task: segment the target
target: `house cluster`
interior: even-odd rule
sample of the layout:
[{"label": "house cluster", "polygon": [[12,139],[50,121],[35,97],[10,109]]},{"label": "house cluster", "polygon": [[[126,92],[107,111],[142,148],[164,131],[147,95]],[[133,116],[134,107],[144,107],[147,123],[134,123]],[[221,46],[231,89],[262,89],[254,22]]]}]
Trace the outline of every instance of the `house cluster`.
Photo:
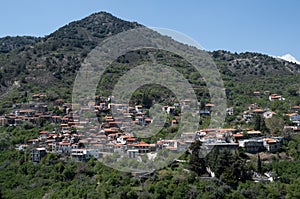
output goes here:
[{"label": "house cluster", "polygon": [[[280,151],[284,139],[281,137],[264,137],[260,131],[254,131],[250,129],[240,130],[231,128],[225,129],[221,128],[200,130],[196,132],[185,132],[181,134],[180,138],[174,139],[161,139],[153,143],[147,143],[140,140],[132,133],[132,129],[137,126],[147,126],[153,122],[149,116],[146,109],[141,105],[131,106],[124,104],[119,104],[113,103],[113,97],[105,98],[98,96],[92,99],[82,99],[79,104],[64,103],[62,99],[58,99],[53,102],[46,102],[47,95],[42,94],[34,94],[30,103],[19,104],[15,104],[11,113],[0,117],[0,125],[16,126],[21,124],[26,121],[35,124],[45,121],[56,124],[57,128],[52,131],[41,131],[36,139],[27,140],[26,144],[16,146],[19,150],[23,150],[29,147],[32,149],[32,161],[39,162],[46,153],[54,153],[80,161],[86,160],[93,156],[97,158],[101,158],[118,153],[129,158],[139,158],[145,155],[152,159],[158,151],[164,149],[176,152],[181,152],[187,150],[189,145],[198,138],[203,144],[203,146],[210,148],[215,147],[222,149],[235,149],[239,147],[244,148],[246,152],[255,153],[263,151],[267,151],[272,153]],[[262,109],[258,104],[250,104],[248,110],[243,113],[243,119],[246,121],[250,120],[254,115],[259,114],[266,118],[272,117],[275,113],[269,110]],[[166,113],[174,116],[171,125],[178,125],[178,120],[176,116],[178,108],[188,108],[190,101],[186,99],[183,104],[175,103],[171,106],[163,106],[162,109]],[[294,112],[289,114],[291,121],[296,124],[293,128],[298,128],[300,119],[298,112],[300,109],[299,105],[292,108]],[[198,110],[200,115],[210,115],[215,105],[208,103]],[[228,115],[233,115],[233,107],[226,110]],[[78,107],[80,108],[72,111],[72,107]],[[112,116],[112,109],[116,114]],[[117,118],[127,118],[121,120]]]},{"label": "house cluster", "polygon": [[256,153],[264,151],[269,151],[267,152],[274,153],[280,151],[281,147],[284,142],[284,137],[272,137],[262,136],[262,131],[256,131],[248,129],[240,130],[235,129],[231,128],[227,129],[219,128],[221,129],[206,129],[196,132],[196,136],[203,144],[203,146],[216,147],[222,150],[223,149],[233,150],[239,147],[244,148],[246,152],[251,153]]},{"label": "house cluster", "polygon": [[[257,115],[261,115],[262,117],[266,119],[271,118],[278,113],[272,111],[268,108],[262,108],[259,104],[255,103],[249,105],[247,110],[243,112],[242,119],[244,121],[246,121],[246,123],[250,122],[253,117]],[[284,127],[285,130],[290,130],[295,132],[299,132],[300,130],[300,117],[299,110],[300,112],[300,107],[299,105],[295,105],[290,108],[289,112],[285,114],[286,118],[287,116],[289,121],[288,124],[290,124]],[[281,95],[276,94],[273,94],[269,95],[269,100],[272,101],[282,101],[286,99],[281,96]],[[252,93],[255,96],[259,96],[261,95],[259,91],[256,91]]]},{"label": "house cluster", "polygon": [[[32,161],[38,162],[48,153],[53,153],[61,155],[63,157],[70,157],[75,160],[86,160],[93,156],[97,158],[102,158],[108,155],[111,155],[117,152],[121,152],[130,158],[137,158],[148,153],[154,153],[162,149],[174,151],[182,151],[187,149],[189,143],[193,142],[193,137],[188,133],[183,134],[180,139],[172,140],[166,140],[162,139],[154,143],[146,143],[141,141],[133,134],[128,132],[136,125],[145,126],[151,123],[152,119],[147,115],[146,111],[140,104],[133,107],[123,104],[118,104],[112,103],[112,97],[106,98],[97,97],[97,99],[83,100],[82,104],[75,104],[65,103],[61,100],[57,100],[52,103],[41,102],[39,95],[35,94],[31,102],[24,104],[15,104],[11,113],[1,117],[2,121],[2,125],[17,126],[27,121],[36,124],[42,121],[46,121],[58,126],[52,131],[40,131],[39,136],[33,139],[27,140],[27,143],[16,146],[17,149],[24,150],[29,147],[31,149]],[[111,116],[111,109],[116,110],[124,118],[129,118],[130,120],[120,121]],[[176,108],[180,105],[176,103],[172,106],[164,106],[163,109],[167,114],[173,114]],[[96,114],[102,114],[102,117],[88,117],[89,113]],[[177,119],[172,119],[172,125],[178,125]],[[71,108],[79,105],[80,108],[76,111]],[[188,101],[183,106],[188,107]],[[50,104],[52,111],[48,111]],[[58,109],[61,114],[56,114]],[[97,118],[98,121],[93,120]]]},{"label": "house cluster", "polygon": [[286,99],[284,98],[280,95],[276,94],[272,94],[269,96],[269,100],[272,101],[282,101]]},{"label": "house cluster", "polygon": [[[13,111],[9,114],[7,114],[0,116],[0,126],[17,126],[22,124],[26,122],[29,122],[33,124],[39,124],[46,121],[53,123],[57,123],[63,121],[69,121],[69,115],[71,108],[71,103],[63,103],[63,101],[59,99],[52,102],[48,102],[46,94],[34,94],[31,100],[27,103],[19,103],[13,104]],[[56,116],[54,111],[49,110],[50,105],[52,107],[60,107],[61,111],[67,115],[64,117]]]},{"label": "house cluster", "polygon": [[256,103],[252,104],[251,103],[248,107],[248,110],[243,111],[242,120],[246,121],[246,123],[250,122],[253,117],[257,115],[261,115],[264,118],[272,118],[273,115],[276,115],[276,112],[272,111],[271,110],[262,108],[261,106]]},{"label": "house cluster", "polygon": [[295,132],[300,132],[300,113],[299,115],[300,110],[300,106],[293,106],[289,114],[288,112],[286,115],[289,119],[290,123],[290,125],[286,125],[284,128],[286,129],[284,130],[289,130]]},{"label": "house cluster", "polygon": [[285,98],[278,94],[272,93],[274,94],[270,94],[270,93],[269,91],[265,91],[262,93],[259,91],[255,91],[254,90],[253,95],[258,97],[262,95],[262,94],[267,95],[269,95],[268,98],[270,101],[284,101],[285,99]]}]

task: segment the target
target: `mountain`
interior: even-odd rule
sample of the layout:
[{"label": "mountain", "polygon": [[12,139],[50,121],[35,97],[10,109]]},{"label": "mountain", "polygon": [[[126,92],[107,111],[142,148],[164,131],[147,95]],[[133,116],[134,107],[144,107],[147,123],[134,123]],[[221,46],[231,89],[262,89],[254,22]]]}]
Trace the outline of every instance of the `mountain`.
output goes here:
[{"label": "mountain", "polygon": [[296,63],[300,65],[300,61],[296,60],[297,59],[290,54],[286,54],[282,56],[279,56],[277,57],[286,61]]},{"label": "mountain", "polygon": [[[76,73],[89,52],[99,44],[104,39],[120,32],[144,26],[135,22],[129,22],[125,21],[105,12],[99,12],[77,21],[72,22],[60,28],[56,31],[42,38],[28,37],[10,37],[0,38],[0,95],[1,99],[0,106],[0,113],[11,107],[12,103],[26,101],[26,97],[34,93],[46,93],[50,100],[60,98],[70,100],[74,78],[76,77]],[[216,63],[221,73],[227,87],[234,93],[240,93],[241,96],[233,95],[231,97],[241,97],[245,96],[255,88],[266,89],[276,92],[286,92],[286,85],[292,88],[299,86],[294,84],[300,72],[300,66],[294,63],[257,53],[253,53],[247,52],[238,54],[220,50],[220,51],[209,52]],[[137,58],[141,61],[150,60],[147,50],[130,53],[119,58],[114,65],[117,69],[112,69],[105,79],[104,84],[101,88],[111,88],[117,79],[113,76],[120,76],[121,71],[127,70],[135,64],[133,63],[138,63]],[[177,57],[159,52],[153,55],[163,64],[168,62],[187,77],[193,84],[193,86],[199,88],[198,95],[203,96],[205,83],[196,79],[197,75],[192,77],[195,72],[191,73],[192,69],[186,69],[187,63]],[[278,74],[280,74],[280,86],[275,85],[273,80],[278,78]],[[243,89],[236,89],[240,87]]]},{"label": "mountain", "polygon": [[50,90],[49,98],[55,98],[59,97],[66,98],[71,94],[71,85],[75,77],[76,73],[87,54],[100,42],[108,36],[116,34],[123,31],[143,26],[135,22],[130,22],[124,21],[106,12],[100,12],[91,15],[81,20],[76,21],[64,26],[47,36],[42,38],[26,37],[10,37],[0,38],[0,44],[3,44],[0,48],[0,97],[8,97],[10,100],[3,100],[9,104],[3,106],[9,106],[14,102],[19,102],[22,97],[22,93],[27,92],[31,94],[35,92],[46,92]]},{"label": "mountain", "polygon": [[[218,67],[224,83],[228,107],[232,107],[233,114],[226,117],[226,129],[222,138],[217,133],[218,139],[229,141],[230,128],[237,128],[241,135],[247,139],[251,137],[242,130],[246,126],[252,129],[252,124],[242,118],[250,115],[248,109],[249,104],[255,104],[274,112],[272,119],[263,120],[261,116],[255,115],[253,124],[261,129],[267,125],[273,128],[282,125],[271,137],[285,135],[283,151],[273,154],[264,151],[257,154],[246,153],[242,150],[221,150],[228,144],[220,143],[220,149],[214,150],[204,158],[199,156],[202,143],[198,141],[190,146],[191,154],[185,153],[168,166],[153,172],[131,174],[115,170],[92,158],[88,162],[82,161],[78,162],[55,153],[49,153],[38,163],[31,163],[31,158],[36,155],[37,147],[43,147],[55,140],[56,143],[67,139],[67,134],[56,124],[47,123],[41,115],[36,125],[25,122],[20,125],[0,128],[0,198],[47,198],[285,198],[299,198],[300,134],[283,131],[283,121],[287,121],[287,125],[294,125],[286,115],[293,105],[300,105],[299,92],[300,65],[281,59],[253,52],[235,53],[220,50],[209,53]],[[137,23],[124,21],[104,12],[91,15],[81,20],[73,22],[42,38],[28,37],[10,37],[0,38],[0,114],[10,111],[13,103],[27,102],[34,93],[46,94],[49,100],[48,107],[57,116],[66,117],[63,110],[52,107],[53,101],[59,98],[66,102],[70,102],[73,83],[78,70],[88,53],[107,37],[128,30],[143,26]],[[205,105],[209,98],[204,79],[186,60],[172,53],[154,49],[140,49],[121,56],[107,68],[98,87],[102,91],[111,89],[122,75],[135,66],[155,60],[159,64],[167,65],[175,69],[187,79],[192,86],[200,102],[201,108],[210,113]],[[134,94],[151,105],[152,99],[169,97],[173,94],[158,86],[152,87],[147,85],[147,93],[138,91]],[[173,136],[184,121],[179,125],[173,125],[167,130],[163,129],[153,137],[161,137],[168,133]],[[104,143],[102,137],[96,129],[91,129],[90,138],[97,136],[97,142]],[[282,96],[285,101],[270,101],[268,97],[272,92]],[[202,116],[199,125],[208,126],[211,116]],[[208,167],[217,175],[211,178],[207,174],[202,175]],[[264,139],[269,146],[278,147],[277,143],[269,139]],[[135,161],[130,161],[128,165],[120,163],[121,167],[135,166]],[[32,145],[19,145],[37,137],[39,141],[32,140]],[[107,122],[103,127],[113,126],[119,122]],[[75,135],[75,129],[70,128],[70,135]],[[214,133],[209,130],[208,135],[213,137]],[[179,142],[181,150],[186,145]],[[228,143],[229,147],[233,149],[234,143]],[[266,179],[274,179],[274,182],[266,182]],[[253,91],[258,91],[259,95],[253,95]],[[168,116],[166,120],[171,120],[173,116]],[[40,140],[46,144],[40,146]],[[28,108],[27,103],[21,108]],[[187,114],[189,120],[193,115]],[[76,132],[79,138],[81,132]],[[147,156],[141,156],[142,161]],[[252,175],[256,179],[250,180]],[[174,112],[181,111],[176,108]],[[78,142],[76,137],[73,141]],[[114,157],[119,155],[115,152]],[[88,117],[90,112],[86,111]],[[92,121],[88,123],[94,125]]]}]

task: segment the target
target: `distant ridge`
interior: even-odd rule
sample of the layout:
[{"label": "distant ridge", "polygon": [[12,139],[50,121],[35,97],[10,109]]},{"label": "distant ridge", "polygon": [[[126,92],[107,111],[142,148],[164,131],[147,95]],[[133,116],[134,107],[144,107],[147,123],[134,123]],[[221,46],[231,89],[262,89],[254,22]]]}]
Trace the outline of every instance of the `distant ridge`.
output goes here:
[{"label": "distant ridge", "polygon": [[40,39],[40,38],[28,36],[17,36],[13,37],[9,36],[5,36],[7,37],[0,38],[0,53],[7,53],[12,50],[23,47],[27,45],[32,45],[41,40]]}]

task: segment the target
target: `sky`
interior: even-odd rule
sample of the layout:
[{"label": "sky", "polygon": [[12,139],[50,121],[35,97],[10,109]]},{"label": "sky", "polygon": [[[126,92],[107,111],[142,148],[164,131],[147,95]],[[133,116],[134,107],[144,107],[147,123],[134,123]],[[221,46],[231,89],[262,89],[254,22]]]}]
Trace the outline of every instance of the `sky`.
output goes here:
[{"label": "sky", "polygon": [[300,25],[299,21],[300,17],[300,1],[296,0],[225,0],[189,0],[185,1],[175,0],[25,0],[2,0],[0,3],[1,10],[0,15],[0,37],[17,35],[44,36],[73,21],[81,19],[95,12],[106,11],[122,19],[130,21],[134,21],[149,27],[155,27],[172,29],[188,36],[195,40],[205,49],[210,51],[217,50],[227,50],[233,52],[257,52],[275,56],[280,56],[288,53],[294,56],[298,60],[300,60]]}]

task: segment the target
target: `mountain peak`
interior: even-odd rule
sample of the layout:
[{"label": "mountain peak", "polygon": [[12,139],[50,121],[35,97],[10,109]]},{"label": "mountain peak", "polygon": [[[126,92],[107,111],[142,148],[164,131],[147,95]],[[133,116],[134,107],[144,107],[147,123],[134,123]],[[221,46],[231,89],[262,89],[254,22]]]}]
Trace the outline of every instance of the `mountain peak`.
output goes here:
[{"label": "mountain peak", "polygon": [[[109,13],[102,11],[90,15],[80,20],[72,22],[60,28],[56,31],[47,37],[53,37],[66,38],[70,38],[70,34],[72,35],[72,39],[79,39],[83,40],[84,39],[97,41],[97,38],[103,38],[110,35],[116,34],[120,32],[142,26],[135,22],[131,22],[125,21],[117,17],[116,17]],[[77,38],[81,36],[85,38]]]},{"label": "mountain peak", "polygon": [[97,12],[92,14],[85,18],[93,17],[91,18],[118,18],[114,16],[110,13],[103,11],[99,11],[101,12]]},{"label": "mountain peak", "polygon": [[279,56],[277,57],[286,61],[295,63],[300,65],[300,61],[298,61],[295,57],[290,54],[286,54],[282,56]]}]

